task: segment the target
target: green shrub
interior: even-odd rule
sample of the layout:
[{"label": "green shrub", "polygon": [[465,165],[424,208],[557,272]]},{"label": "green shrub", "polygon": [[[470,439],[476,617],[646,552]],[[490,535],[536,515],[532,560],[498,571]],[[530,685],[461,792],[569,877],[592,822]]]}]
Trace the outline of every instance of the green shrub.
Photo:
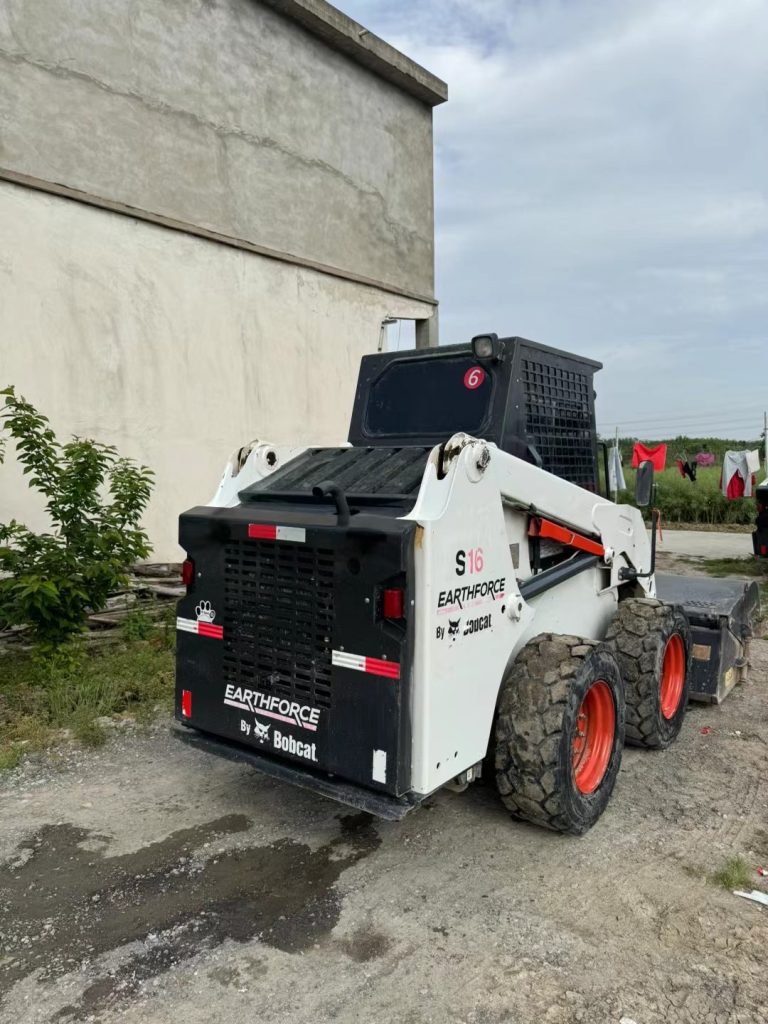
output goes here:
[{"label": "green shrub", "polygon": [[[152,472],[119,455],[115,448],[93,440],[76,438],[61,444],[43,416],[11,387],[1,391],[0,425],[15,442],[18,459],[32,487],[44,496],[53,531],[37,534],[14,520],[0,526],[0,627],[29,625],[37,641],[52,648],[83,629],[88,611],[102,608],[109,593],[125,584],[128,566],[149,554],[148,537],[139,524],[151,492]],[[0,446],[0,462],[5,452]]]},{"label": "green shrub", "polygon": [[[752,498],[729,499],[720,492],[720,467],[699,468],[696,483],[682,477],[674,466],[655,476],[656,496],[655,504],[661,512],[662,523],[709,524],[713,525],[752,524],[756,517],[756,503]],[[634,504],[634,491],[635,471],[628,468],[625,472],[627,489],[619,494],[619,502]]]}]

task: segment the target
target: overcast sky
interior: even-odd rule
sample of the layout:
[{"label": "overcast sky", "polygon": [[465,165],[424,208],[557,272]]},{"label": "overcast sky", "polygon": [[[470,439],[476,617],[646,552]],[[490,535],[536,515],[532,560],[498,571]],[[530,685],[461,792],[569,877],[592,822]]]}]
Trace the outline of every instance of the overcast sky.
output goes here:
[{"label": "overcast sky", "polygon": [[448,82],[450,101],[435,110],[437,291],[443,343],[462,341],[477,333],[518,334],[602,360],[606,366],[597,377],[599,427],[648,438],[682,432],[756,438],[768,400],[768,1],[757,0],[335,0],[343,10]]}]

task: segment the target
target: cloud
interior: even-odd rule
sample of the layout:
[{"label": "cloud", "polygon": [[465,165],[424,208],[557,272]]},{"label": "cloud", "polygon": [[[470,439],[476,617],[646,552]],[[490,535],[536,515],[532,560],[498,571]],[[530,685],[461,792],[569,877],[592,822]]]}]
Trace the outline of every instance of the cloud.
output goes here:
[{"label": "cloud", "polygon": [[650,438],[682,423],[705,432],[753,439],[761,428],[760,410],[768,403],[768,75],[768,7],[763,0],[557,0],[341,0],[345,11],[449,82],[450,102],[435,110],[437,279],[443,342],[459,341],[486,330],[527,336],[606,361],[597,379],[599,422],[608,429],[625,420]]}]

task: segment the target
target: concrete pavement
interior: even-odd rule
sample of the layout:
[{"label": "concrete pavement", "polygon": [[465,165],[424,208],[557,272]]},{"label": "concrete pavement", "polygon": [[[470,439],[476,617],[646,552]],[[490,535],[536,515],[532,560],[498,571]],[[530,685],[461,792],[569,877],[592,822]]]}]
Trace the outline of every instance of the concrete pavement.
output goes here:
[{"label": "concrete pavement", "polygon": [[663,540],[658,542],[658,550],[667,554],[695,556],[709,558],[747,558],[753,556],[752,537],[751,533],[710,532],[687,530],[664,530],[662,522]]}]

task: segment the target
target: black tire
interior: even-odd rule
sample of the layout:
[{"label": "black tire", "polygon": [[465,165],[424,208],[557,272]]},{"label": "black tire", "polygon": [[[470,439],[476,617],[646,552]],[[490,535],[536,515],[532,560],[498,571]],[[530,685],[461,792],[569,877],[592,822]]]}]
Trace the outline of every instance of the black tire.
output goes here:
[{"label": "black tire", "polygon": [[[626,739],[629,744],[648,748],[665,749],[675,740],[681,729],[689,698],[691,645],[690,628],[686,618],[679,609],[656,600],[630,598],[620,602],[617,614],[607,633],[606,640],[614,648],[624,680],[626,693]],[[684,680],[672,713],[669,704],[664,708],[662,684],[664,677],[665,656],[674,642],[672,637],[679,637],[684,649]]]},{"label": "black tire", "polygon": [[[530,641],[520,653],[502,685],[494,733],[494,758],[497,786],[504,804],[513,816],[559,832],[584,834],[603,813],[617,778],[624,744],[624,691],[619,667],[611,647],[572,636],[543,634]],[[587,692],[600,682],[606,685],[609,692],[596,688],[612,707],[614,728],[604,745],[607,764],[596,788],[586,793],[577,785],[574,744],[579,742],[578,716]]]}]

